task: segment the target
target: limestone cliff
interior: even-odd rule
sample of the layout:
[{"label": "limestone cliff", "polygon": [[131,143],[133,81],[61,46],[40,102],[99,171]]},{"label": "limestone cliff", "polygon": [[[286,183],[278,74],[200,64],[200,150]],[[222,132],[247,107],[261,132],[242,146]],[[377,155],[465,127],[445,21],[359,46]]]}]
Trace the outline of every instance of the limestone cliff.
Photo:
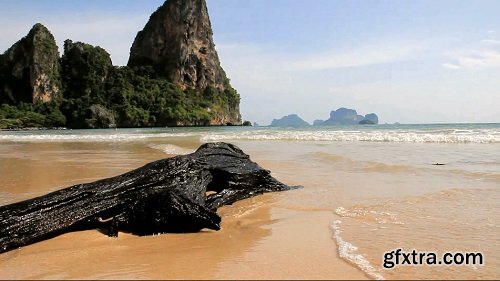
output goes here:
[{"label": "limestone cliff", "polygon": [[[64,52],[61,59],[53,35],[41,24],[36,24],[27,35],[0,56],[0,106],[0,122],[0,128],[7,127],[67,126],[71,128],[90,128],[163,126],[241,125],[241,117],[239,109],[240,97],[230,84],[220,63],[212,38],[212,31],[205,0],[168,0],[151,17],[143,31],[139,32],[131,50],[129,67],[113,67],[110,55],[103,48],[69,40],[64,41]],[[56,103],[46,103],[55,99]]]},{"label": "limestone cliff", "polygon": [[221,66],[212,37],[213,33],[205,0],[168,0],[152,14],[144,29],[138,33],[131,48],[128,67],[152,67],[159,76],[165,78],[183,90],[192,90],[196,93],[201,93],[205,96],[210,96],[211,101],[219,101],[208,107],[207,110],[211,116],[209,125],[241,124],[241,116],[239,110],[240,97],[230,84],[225,72]]},{"label": "limestone cliff", "polygon": [[0,59],[0,103],[11,103],[16,104],[20,102],[34,103],[39,102],[46,102],[60,99],[60,92],[61,84],[59,60],[59,52],[54,37],[46,27],[37,22],[29,32],[27,36],[18,41],[3,54]]},{"label": "limestone cliff", "polygon": [[191,88],[202,91],[211,86],[221,91],[226,88],[227,80],[226,75],[220,64],[219,59],[212,36],[212,29],[205,0],[167,0],[157,11],[153,13],[142,31],[138,33],[131,48],[128,66],[153,66],[157,73],[165,77],[183,89]]}]

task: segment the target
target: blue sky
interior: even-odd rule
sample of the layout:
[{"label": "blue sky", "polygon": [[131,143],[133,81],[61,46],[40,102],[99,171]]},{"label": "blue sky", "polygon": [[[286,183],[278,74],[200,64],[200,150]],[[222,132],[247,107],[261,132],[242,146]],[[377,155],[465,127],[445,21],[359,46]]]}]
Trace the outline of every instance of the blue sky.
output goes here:
[{"label": "blue sky", "polygon": [[[207,0],[217,50],[223,66],[232,82],[242,97],[241,108],[243,118],[266,126],[273,119],[295,112],[308,121],[328,118],[330,111],[342,107],[355,108],[360,114],[377,113],[382,123],[500,122],[500,16],[500,1],[458,0],[420,1],[334,0]],[[33,23],[42,22],[53,32],[60,46],[66,38],[104,47],[111,55],[115,65],[126,64],[130,47],[137,31],[141,30],[152,12],[162,4],[163,0],[88,0],[84,1],[52,0],[2,0],[0,15],[0,52],[4,51],[28,32]]]}]

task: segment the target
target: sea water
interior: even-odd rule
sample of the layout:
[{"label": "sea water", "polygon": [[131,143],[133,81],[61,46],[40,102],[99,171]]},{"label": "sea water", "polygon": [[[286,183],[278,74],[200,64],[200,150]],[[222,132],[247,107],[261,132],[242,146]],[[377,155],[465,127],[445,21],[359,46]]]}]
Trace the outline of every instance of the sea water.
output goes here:
[{"label": "sea water", "polygon": [[[16,153],[12,148],[28,143],[131,143],[169,155],[187,154],[194,151],[201,143],[219,141],[231,142],[239,146],[257,162],[272,171],[273,175],[285,183],[303,185],[305,189],[295,192],[274,194],[275,207],[311,212],[329,210],[332,219],[324,224],[324,231],[331,234],[331,249],[349,264],[374,279],[397,278],[431,278],[496,279],[500,277],[500,208],[500,124],[425,124],[421,125],[388,125],[291,128],[251,127],[170,128],[99,130],[27,131],[0,132],[0,156]],[[383,267],[384,254],[398,248],[408,251],[413,249],[441,254],[448,252],[481,252],[485,258],[485,265],[457,266],[406,265],[388,269]],[[1,190],[0,204],[13,203],[12,190]]]}]

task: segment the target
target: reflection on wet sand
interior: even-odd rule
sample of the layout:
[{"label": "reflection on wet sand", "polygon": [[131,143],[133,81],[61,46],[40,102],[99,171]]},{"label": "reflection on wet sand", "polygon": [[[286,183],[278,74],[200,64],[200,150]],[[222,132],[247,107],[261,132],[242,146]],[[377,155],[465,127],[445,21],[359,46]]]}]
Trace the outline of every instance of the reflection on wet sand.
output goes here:
[{"label": "reflection on wet sand", "polygon": [[[247,200],[243,205],[235,205],[219,210],[223,218],[222,231],[216,232],[209,231],[193,234],[170,234],[151,237],[141,237],[120,233],[119,239],[112,239],[95,230],[70,233],[45,241],[0,255],[1,279],[49,279],[72,278],[82,279],[125,278],[188,278],[197,279],[212,278],[219,262],[241,255],[259,240],[271,233],[270,229],[262,227],[271,223],[270,216],[270,207],[263,207],[262,204],[252,205],[254,201]],[[123,173],[151,161],[164,158],[165,154],[141,144],[127,143],[52,143],[18,144],[13,143],[0,146],[0,168],[3,184],[2,192],[9,195],[0,199],[2,205],[44,194],[50,191],[78,183],[87,182]],[[245,223],[240,223],[243,216]]]},{"label": "reflection on wet sand", "polygon": [[70,143],[60,142],[58,143],[1,143],[0,148],[0,173],[2,177],[2,191],[11,195],[11,198],[0,198],[0,204],[4,205],[44,194],[48,192],[73,185],[92,181],[121,174],[155,160],[166,158],[165,154],[137,143]]},{"label": "reflection on wet sand", "polygon": [[[110,238],[96,230],[77,232],[62,235],[53,239],[38,243],[10,252],[0,255],[0,266],[5,269],[0,275],[1,279],[57,279],[61,278],[92,279],[140,279],[213,279],[218,264],[223,261],[233,259],[241,255],[264,237],[268,236],[271,230],[265,226],[270,224],[270,208],[260,206],[245,216],[245,223],[239,223],[240,217],[231,217],[234,208],[239,208],[244,206],[232,206],[220,212],[223,217],[222,230],[218,232],[208,231],[192,234],[169,234],[154,236],[142,237],[121,233],[117,239]],[[246,209],[252,208],[251,202],[246,202]]]}]

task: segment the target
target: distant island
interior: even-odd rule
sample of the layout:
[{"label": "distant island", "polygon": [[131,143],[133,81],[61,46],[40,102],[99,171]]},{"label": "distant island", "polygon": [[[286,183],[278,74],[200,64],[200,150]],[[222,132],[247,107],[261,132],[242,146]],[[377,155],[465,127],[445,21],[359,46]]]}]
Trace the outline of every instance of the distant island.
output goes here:
[{"label": "distant island", "polygon": [[212,36],[212,30],[205,0],[168,0],[152,14],[144,29],[138,33],[131,47],[128,65],[123,67],[113,66],[110,56],[103,48],[69,40],[64,41],[64,51],[61,58],[53,35],[42,23],[35,24],[26,37],[22,38],[0,56],[0,128],[50,127],[91,128],[176,126],[241,125],[240,96],[232,86],[220,64]]},{"label": "distant island", "polygon": [[[358,114],[356,110],[345,108],[340,108],[330,112],[330,118],[326,120],[322,120],[318,119],[313,121],[313,126],[320,126],[343,125],[369,125],[378,124],[379,120],[377,114],[373,113],[368,114],[364,116]],[[307,122],[305,121],[296,114],[291,114],[278,119],[274,119],[269,126],[274,127],[301,127],[312,126]]]},{"label": "distant island", "polygon": [[343,108],[338,109],[330,112],[330,118],[325,121],[321,122],[321,120],[316,120],[313,124],[317,126],[330,125],[355,125],[359,124],[363,125],[372,124],[378,124],[379,120],[377,114],[373,113],[368,114],[364,116],[358,115],[357,111],[353,109]]},{"label": "distant island", "polygon": [[271,122],[270,126],[275,127],[300,127],[309,126],[311,125],[302,119],[296,114],[290,114],[279,119],[275,119]]}]

